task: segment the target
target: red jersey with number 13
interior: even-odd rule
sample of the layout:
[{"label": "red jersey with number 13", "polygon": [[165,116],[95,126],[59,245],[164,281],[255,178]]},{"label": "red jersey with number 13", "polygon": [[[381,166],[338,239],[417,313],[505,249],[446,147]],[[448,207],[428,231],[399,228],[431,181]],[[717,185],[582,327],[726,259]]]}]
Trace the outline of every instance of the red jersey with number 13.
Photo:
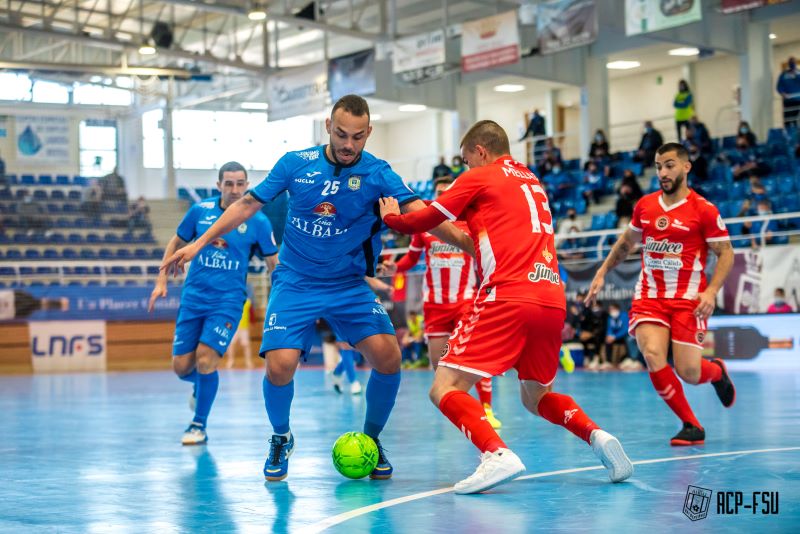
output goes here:
[{"label": "red jersey with number 13", "polygon": [[462,174],[454,184],[431,204],[453,222],[457,219],[466,221],[474,242],[479,268],[479,277],[482,281],[477,298],[480,302],[501,301],[533,302],[544,306],[566,309],[565,295],[561,284],[553,236],[553,220],[545,192],[536,176],[526,166],[506,156],[486,166],[472,169]]},{"label": "red jersey with number 13", "polygon": [[630,228],[642,235],[642,270],[634,294],[634,299],[683,299],[694,300],[707,286],[705,274],[709,242],[730,240],[728,231],[716,207],[691,189],[686,198],[670,206],[665,205],[660,191],[649,194],[641,198],[634,208]]}]

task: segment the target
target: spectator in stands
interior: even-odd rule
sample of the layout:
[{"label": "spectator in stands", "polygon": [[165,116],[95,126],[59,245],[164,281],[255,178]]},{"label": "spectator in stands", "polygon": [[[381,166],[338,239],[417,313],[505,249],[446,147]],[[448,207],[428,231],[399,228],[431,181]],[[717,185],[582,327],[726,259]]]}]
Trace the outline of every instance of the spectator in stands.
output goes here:
[{"label": "spectator in stands", "polygon": [[451,161],[451,173],[453,178],[457,178],[459,175],[467,170],[466,166],[464,165],[462,157],[459,155],[454,155]]},{"label": "spectator in stands", "polygon": [[521,142],[525,140],[529,135],[535,138],[533,153],[533,160],[534,164],[538,162],[544,150],[545,144],[543,138],[546,134],[546,119],[540,115],[539,110],[535,109],[531,117],[525,132],[519,141]]},{"label": "spectator in stands", "polygon": [[580,326],[579,339],[584,347],[584,360],[589,362],[585,367],[590,370],[607,369],[610,367],[606,359],[602,348],[604,344],[606,331],[606,315],[600,303],[596,301],[591,307],[583,309],[580,320]]},{"label": "spectator in stands", "polygon": [[691,163],[691,168],[689,172],[689,178],[691,186],[695,189],[702,186],[702,184],[708,180],[708,161],[698,145],[691,143],[687,147],[689,154],[689,159]]},{"label": "spectator in stands", "polygon": [[595,161],[607,159],[610,155],[608,142],[605,133],[602,129],[597,129],[590,147],[589,155],[589,159]]},{"label": "spectator in stands", "polygon": [[569,258],[575,258],[576,254],[568,251],[579,247],[579,240],[574,238],[570,238],[570,235],[582,232],[584,227],[581,222],[577,217],[577,211],[573,208],[569,208],[566,213],[566,217],[559,222],[556,238],[556,245],[560,255]]},{"label": "spectator in stands", "polygon": [[127,203],[127,194],[123,178],[118,173],[118,168],[115,167],[113,171],[100,179],[100,183],[102,190],[102,197],[103,201],[115,202],[119,201]]},{"label": "spectator in stands", "polygon": [[541,179],[558,169],[559,173],[562,166],[561,152],[559,148],[555,146],[552,138],[548,138],[545,143],[545,149],[540,159],[537,163],[537,176]]},{"label": "spectator in stands", "polygon": [[147,227],[149,223],[148,218],[149,212],[149,208],[144,197],[140,196],[136,201],[129,206],[128,219],[128,231],[132,232],[134,228],[138,228]]},{"label": "spectator in stands", "polygon": [[697,145],[704,154],[711,154],[712,150],[712,144],[710,134],[705,124],[699,121],[698,117],[695,114],[689,121],[686,132],[686,140]]},{"label": "spectator in stands", "polygon": [[743,138],[737,138],[737,151],[734,157],[737,161],[733,164],[731,169],[735,180],[747,178],[753,175],[762,176],[768,175],[771,169],[767,163],[751,148],[747,144]]},{"label": "spectator in stands", "polygon": [[767,309],[767,313],[773,314],[788,313],[793,313],[795,310],[786,301],[784,288],[779,287],[774,290],[774,299],[773,303],[769,305]]},{"label": "spectator in stands", "polygon": [[85,188],[83,192],[83,196],[81,208],[86,215],[95,223],[100,220],[101,207],[103,199],[103,192],[101,184],[96,180],[95,180]]},{"label": "spectator in stands", "polygon": [[604,177],[594,160],[587,163],[587,164],[583,179],[584,188],[583,191],[583,195],[587,202],[588,205],[593,199],[595,203],[599,204],[604,188]]},{"label": "spectator in stands", "polygon": [[432,176],[432,180],[435,181],[439,178],[449,176],[452,174],[451,168],[445,163],[445,157],[441,155],[439,163],[433,169]]},{"label": "spectator in stands", "polygon": [[682,140],[682,129],[686,128],[689,124],[689,120],[694,116],[693,97],[688,84],[685,80],[680,80],[678,86],[678,92],[674,99],[673,106],[675,109],[675,117],[677,133],[677,138],[679,142]]},{"label": "spectator in stands", "polygon": [[[751,235],[750,244],[753,249],[758,248],[763,245],[768,245],[773,243],[774,237],[773,233],[778,230],[777,221],[773,220],[764,220],[760,221],[747,221],[742,224],[742,235]],[[765,198],[757,201],[756,215],[761,216],[772,214],[770,201]]]},{"label": "spectator in stands", "polygon": [[663,138],[660,132],[654,128],[651,121],[644,122],[644,132],[641,139],[639,147],[636,154],[633,159],[637,162],[641,162],[648,166],[654,165],[654,158],[656,150],[663,144]]},{"label": "spectator in stands", "polygon": [[747,142],[748,147],[753,148],[757,145],[757,139],[750,126],[747,121],[741,120],[738,126],[737,133],[737,144],[739,141],[739,139],[743,139]]},{"label": "spectator in stands", "polygon": [[24,190],[22,194],[21,202],[17,208],[17,212],[19,216],[22,229],[26,231],[28,236],[35,235],[40,235],[45,233],[48,227],[47,220],[43,206],[35,201],[28,191]]},{"label": "spectator in stands", "polygon": [[611,367],[616,368],[622,360],[628,357],[627,343],[628,333],[628,316],[626,312],[621,310],[620,304],[613,303],[609,304],[605,343],[606,360],[610,361]]},{"label": "spectator in stands", "polygon": [[797,127],[800,114],[800,72],[797,67],[796,61],[794,57],[790,57],[787,63],[787,67],[780,75],[778,79],[776,89],[781,96],[783,101],[783,112],[784,128],[788,129]]},{"label": "spectator in stands", "polygon": [[0,153],[0,188],[6,189],[8,186],[6,175],[6,165],[4,160],[2,157],[2,153]]},{"label": "spectator in stands", "polygon": [[615,213],[618,219],[626,218],[629,220],[632,216],[633,209],[637,201],[643,196],[643,192],[634,173],[630,169],[626,169],[617,192],[618,196],[616,203]]}]

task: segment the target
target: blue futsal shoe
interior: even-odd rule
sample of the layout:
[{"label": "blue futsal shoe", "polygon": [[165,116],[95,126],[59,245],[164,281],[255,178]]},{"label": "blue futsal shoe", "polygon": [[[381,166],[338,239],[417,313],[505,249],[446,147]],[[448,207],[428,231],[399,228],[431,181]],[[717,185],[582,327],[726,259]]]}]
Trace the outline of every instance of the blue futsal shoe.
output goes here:
[{"label": "blue futsal shoe", "polygon": [[393,468],[392,466],[386,457],[385,452],[378,438],[373,438],[378,448],[379,456],[377,465],[370,474],[370,478],[379,480],[390,479],[393,473]]},{"label": "blue futsal shoe", "polygon": [[264,467],[263,473],[267,481],[280,481],[286,478],[288,474],[288,460],[294,449],[294,439],[292,434],[290,433],[288,438],[282,435],[273,435],[270,441],[270,450],[266,461]]}]

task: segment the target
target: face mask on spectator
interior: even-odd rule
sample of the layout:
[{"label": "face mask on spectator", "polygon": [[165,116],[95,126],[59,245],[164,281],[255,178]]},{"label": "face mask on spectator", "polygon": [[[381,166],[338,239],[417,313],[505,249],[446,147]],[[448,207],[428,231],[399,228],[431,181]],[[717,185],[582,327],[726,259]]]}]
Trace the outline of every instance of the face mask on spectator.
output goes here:
[{"label": "face mask on spectator", "polygon": [[601,143],[603,139],[602,135],[598,134],[596,134],[595,137],[595,141],[599,143],[600,141]]},{"label": "face mask on spectator", "polygon": [[785,303],[785,302],[782,297],[776,297],[774,301],[775,306],[780,307],[784,305]]},{"label": "face mask on spectator", "polygon": [[770,214],[771,212],[771,210],[761,208],[763,209],[758,209],[757,212],[759,215],[763,215]]},{"label": "face mask on spectator", "polygon": [[612,310],[609,311],[609,315],[610,317],[615,319],[619,317],[621,311],[612,309]]},{"label": "face mask on spectator", "polygon": [[555,166],[552,168],[552,172],[555,174],[559,174],[561,171],[561,167],[559,166]]},{"label": "face mask on spectator", "polygon": [[596,305],[591,308],[591,309],[595,314],[599,314],[602,310],[602,307],[597,305]]},{"label": "face mask on spectator", "polygon": [[574,213],[570,213],[568,216],[570,220],[575,220],[576,218],[576,214]]},{"label": "face mask on spectator", "polygon": [[739,129],[740,134],[746,134],[750,131],[749,130],[747,127],[743,126]]}]

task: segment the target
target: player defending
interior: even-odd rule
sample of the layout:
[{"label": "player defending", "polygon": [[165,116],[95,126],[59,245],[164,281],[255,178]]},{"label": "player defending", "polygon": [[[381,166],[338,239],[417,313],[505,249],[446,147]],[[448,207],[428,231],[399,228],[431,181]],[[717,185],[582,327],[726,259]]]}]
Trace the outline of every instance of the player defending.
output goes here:
[{"label": "player defending", "polygon": [[[715,308],[716,295],[732,267],[734,256],[727,229],[716,207],[688,187],[687,178],[691,165],[686,149],[680,144],[666,143],[657,150],[655,159],[661,190],[645,196],[636,204],[631,221],[594,277],[586,298],[587,303],[593,302],[602,288],[607,272],[623,261],[637,243],[642,243],[642,270],[636,287],[629,318],[629,328],[646,360],[652,382],[658,394],[683,423],[683,428],[670,440],[673,446],[704,444],[705,432],[689,405],[680,382],[667,362],[668,351],[671,344],[675,369],[684,382],[695,385],[710,381],[724,407],[731,407],[735,400],[735,388],[721,359],[706,360],[701,355],[707,320]],[[718,260],[710,283],[706,284],[705,269],[709,247],[717,255]]]},{"label": "player defending", "polygon": [[[205,240],[195,251],[197,255],[186,278],[182,291],[173,344],[173,369],[179,379],[192,383],[194,388],[190,404],[196,414],[182,437],[183,445],[198,445],[207,443],[206,422],[218,389],[219,379],[217,367],[235,333],[247,295],[246,282],[248,263],[254,252],[266,258],[270,270],[277,265],[277,252],[270,221],[260,212],[249,223],[239,225],[211,240]],[[248,185],[246,169],[238,162],[228,162],[219,169],[217,186],[222,195],[206,199],[192,206],[184,217],[166,248],[164,258],[169,258],[178,250],[186,247],[194,238],[200,241],[216,219],[246,192]],[[156,300],[167,295],[167,272],[162,270],[159,274],[149,301],[149,311],[153,310]]]},{"label": "player defending", "polygon": [[[458,248],[443,242],[429,233],[413,234],[407,254],[396,263],[386,261],[382,264],[386,273],[391,275],[397,272],[406,272],[416,265],[424,250],[426,261],[426,271],[423,289],[423,312],[425,327],[424,333],[428,344],[428,352],[434,371],[445,348],[447,339],[451,335],[462,316],[471,306],[477,283],[473,258]],[[489,422],[495,430],[501,428],[502,424],[494,415],[492,408],[492,378],[482,378],[475,386]],[[434,191],[437,198],[454,182],[454,178],[449,175],[435,180]],[[456,226],[466,233],[470,232],[464,222],[456,221]]]},{"label": "player defending", "polygon": [[446,220],[466,219],[478,255],[481,283],[471,309],[463,318],[449,339],[447,352],[440,360],[430,394],[431,400],[482,452],[481,463],[473,475],[455,485],[455,492],[461,494],[481,492],[519,476],[525,469],[520,459],[508,448],[488,422],[480,403],[466,392],[481,378],[498,375],[514,367],[520,380],[522,402],[529,411],[567,429],[591,445],[614,483],[624,480],[633,474],[633,467],[618,440],[598,427],[569,396],[551,392],[557,371],[566,303],[554,249],[553,222],[546,195],[538,180],[525,166],[511,158],[508,138],[504,130],[493,121],[480,121],[471,127],[461,141],[461,154],[470,168],[426,210],[400,216],[395,199],[381,200],[381,215],[388,226],[405,233],[422,232]]},{"label": "player defending", "polygon": [[[289,191],[287,223],[278,267],[272,274],[272,292],[269,300],[260,352],[267,362],[263,390],[267,413],[274,430],[263,472],[268,481],[283,480],[288,474],[288,460],[294,449],[295,440],[290,428],[290,410],[294,389],[293,377],[302,354],[309,351],[316,320],[321,317],[329,323],[340,339],[355,347],[373,367],[366,389],[366,415],[363,429],[379,446],[379,461],[370,478],[385,479],[391,477],[393,470],[378,439],[394,405],[400,381],[400,351],[390,319],[363,278],[374,274],[381,247],[380,233],[383,228],[378,213],[380,196],[397,195],[406,210],[422,209],[424,205],[386,162],[363,150],[371,131],[368,105],[362,97],[347,95],[336,102],[326,125],[330,138],[329,144],[286,154],[280,159],[265,180],[228,209],[204,236],[195,243],[179,251],[163,263],[165,271],[182,268],[209,241],[239,225],[284,191]],[[452,225],[445,225],[439,234],[453,244],[471,249],[472,242]]]}]

